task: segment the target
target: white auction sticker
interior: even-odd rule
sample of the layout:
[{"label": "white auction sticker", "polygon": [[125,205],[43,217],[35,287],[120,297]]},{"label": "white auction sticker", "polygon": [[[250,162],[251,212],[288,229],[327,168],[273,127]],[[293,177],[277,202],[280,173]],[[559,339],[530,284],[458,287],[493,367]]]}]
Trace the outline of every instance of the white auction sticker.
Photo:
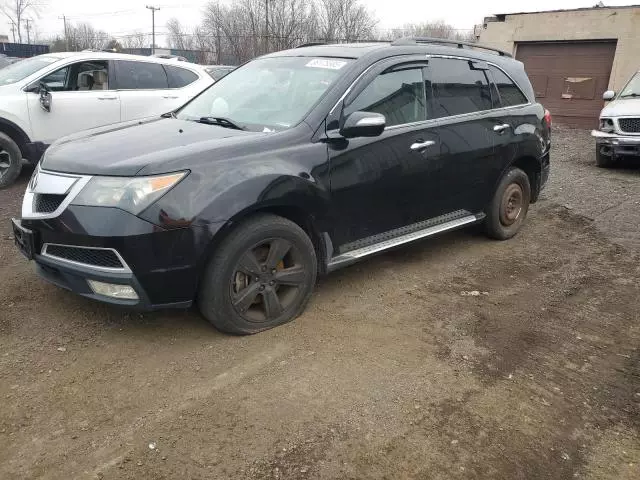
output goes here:
[{"label": "white auction sticker", "polygon": [[306,67],[315,68],[320,68],[327,69],[338,70],[345,66],[347,63],[346,61],[326,59],[314,59],[306,64]]}]

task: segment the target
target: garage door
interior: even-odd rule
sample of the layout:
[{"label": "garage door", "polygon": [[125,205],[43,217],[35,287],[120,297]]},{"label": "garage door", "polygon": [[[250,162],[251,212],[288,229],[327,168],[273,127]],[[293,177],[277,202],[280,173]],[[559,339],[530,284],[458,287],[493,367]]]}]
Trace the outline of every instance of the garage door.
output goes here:
[{"label": "garage door", "polygon": [[598,42],[555,42],[517,43],[516,58],[523,62],[533,85],[536,96],[543,105],[550,110],[555,122],[568,124],[572,126],[590,128],[596,126],[599,113],[603,106],[602,93],[607,90],[616,47],[616,41],[602,41]]}]

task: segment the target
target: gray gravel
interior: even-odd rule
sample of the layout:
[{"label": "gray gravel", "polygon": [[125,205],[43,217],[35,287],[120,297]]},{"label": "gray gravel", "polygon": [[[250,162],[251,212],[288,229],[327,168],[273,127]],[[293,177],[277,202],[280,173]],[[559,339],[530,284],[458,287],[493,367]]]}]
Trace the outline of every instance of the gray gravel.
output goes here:
[{"label": "gray gravel", "polygon": [[551,202],[566,206],[575,213],[593,220],[596,226],[611,240],[635,251],[640,251],[640,160],[629,159],[623,162],[615,169],[601,169],[595,166],[595,143],[588,131],[555,126],[552,138],[552,173],[549,183],[541,196],[541,203]]}]

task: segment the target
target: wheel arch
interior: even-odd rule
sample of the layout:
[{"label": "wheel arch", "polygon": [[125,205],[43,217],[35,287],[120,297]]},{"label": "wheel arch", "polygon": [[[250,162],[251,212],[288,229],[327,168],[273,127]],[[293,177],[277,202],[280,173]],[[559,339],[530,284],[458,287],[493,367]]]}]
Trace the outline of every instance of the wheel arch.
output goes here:
[{"label": "wheel arch", "polygon": [[531,188],[531,203],[535,203],[538,199],[540,191],[541,176],[542,168],[540,161],[534,157],[529,155],[524,155],[515,159],[503,173],[503,176],[509,168],[514,167],[519,168],[527,174]]},{"label": "wheel arch", "polygon": [[17,125],[13,122],[4,118],[0,117],[0,132],[4,133],[10,137],[18,146],[22,154],[23,158],[27,157],[29,152],[28,151],[27,145],[30,141],[28,135]]}]

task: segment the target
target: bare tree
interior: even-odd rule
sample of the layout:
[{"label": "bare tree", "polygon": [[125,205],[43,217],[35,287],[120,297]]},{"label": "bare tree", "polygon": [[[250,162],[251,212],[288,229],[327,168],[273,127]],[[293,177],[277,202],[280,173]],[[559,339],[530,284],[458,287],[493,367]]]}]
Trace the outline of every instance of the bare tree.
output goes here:
[{"label": "bare tree", "polygon": [[377,21],[371,12],[358,0],[320,0],[318,5],[319,21],[319,38],[328,41],[342,41],[346,42],[373,38]]},{"label": "bare tree", "polygon": [[351,41],[369,38],[373,35],[376,21],[362,0],[234,0],[230,3],[211,2],[206,6],[204,18],[199,35],[204,35],[210,39],[209,44],[215,51],[218,62],[231,62],[238,63],[267,52],[293,47],[302,43],[321,39],[327,41]]},{"label": "bare tree", "polygon": [[34,0],[3,0],[3,2],[0,6],[0,12],[4,14],[9,20],[17,35],[19,43],[22,43],[22,25],[26,14],[30,11],[37,13],[37,7]]},{"label": "bare tree", "polygon": [[439,38],[472,42],[476,40],[472,29],[457,29],[452,25],[440,20],[415,24],[406,24],[402,27],[392,29],[385,34],[381,35],[382,38],[390,39],[394,39],[407,36]]},{"label": "bare tree", "polygon": [[71,49],[76,51],[88,49],[103,49],[110,40],[110,35],[104,31],[97,30],[89,23],[84,22],[73,25],[68,25],[67,30],[67,38]]},{"label": "bare tree", "polygon": [[122,38],[121,43],[124,48],[133,49],[141,49],[147,47],[150,43],[149,35],[143,33],[139,31],[137,31],[132,34],[126,36]]},{"label": "bare tree", "polygon": [[194,48],[194,39],[192,35],[187,32],[176,18],[172,18],[165,24],[168,31],[168,42],[170,47],[175,49],[190,50]]}]

